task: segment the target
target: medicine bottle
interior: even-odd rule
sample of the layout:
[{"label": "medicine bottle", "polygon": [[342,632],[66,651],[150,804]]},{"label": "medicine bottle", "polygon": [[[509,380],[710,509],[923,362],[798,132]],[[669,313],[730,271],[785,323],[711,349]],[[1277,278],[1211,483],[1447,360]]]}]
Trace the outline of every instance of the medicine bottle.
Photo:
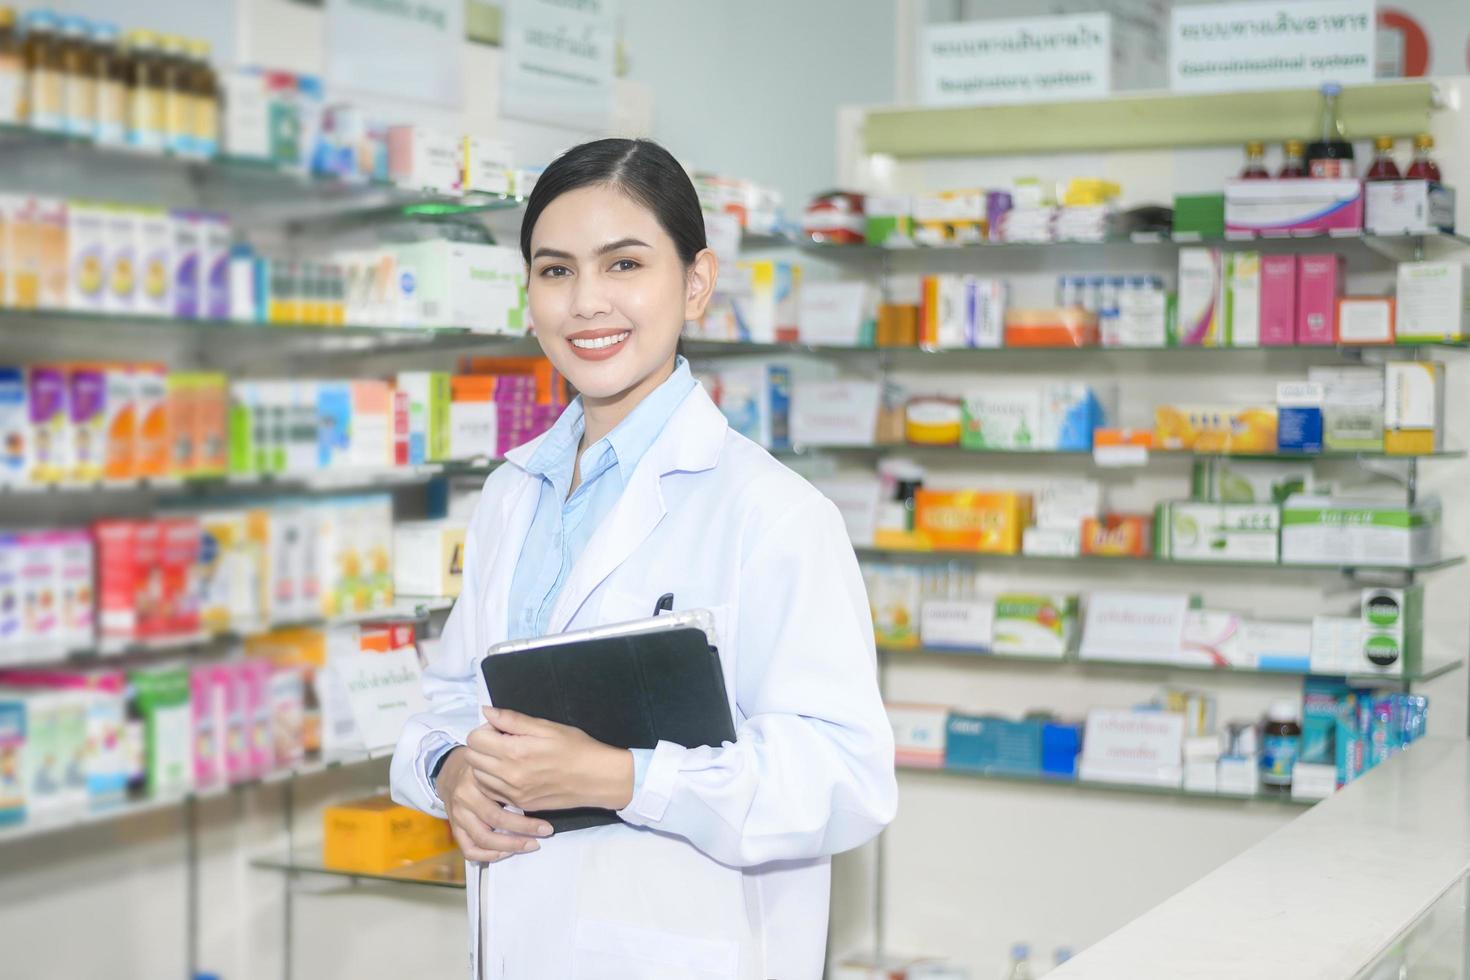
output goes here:
[{"label": "medicine bottle", "polygon": [[1426,133],[1417,135],[1414,140],[1414,156],[1406,174],[1406,178],[1438,182],[1442,181],[1441,174],[1436,162],[1429,155],[1434,146],[1433,136]]},{"label": "medicine bottle", "polygon": [[1299,707],[1297,702],[1291,699],[1276,699],[1271,703],[1263,730],[1262,751],[1260,762],[1262,784],[1269,792],[1289,792],[1295,764],[1299,754],[1302,731],[1299,720]]},{"label": "medicine bottle", "polygon": [[1393,157],[1394,139],[1389,136],[1380,136],[1374,140],[1374,155],[1364,179],[1369,181],[1390,180],[1398,180],[1401,176]]},{"label": "medicine bottle", "polygon": [[148,30],[135,30],[128,35],[129,59],[129,88],[128,143],[136,148],[156,152],[164,148],[164,118],[163,114],[164,72],[156,36]]},{"label": "medicine bottle", "polygon": [[214,157],[218,151],[219,137],[219,95],[218,80],[210,61],[210,45],[201,39],[188,42],[187,51],[190,60],[191,88],[194,99],[192,110],[192,149],[198,155],[205,157]]},{"label": "medicine bottle", "polygon": [[1269,179],[1270,175],[1266,168],[1264,161],[1265,148],[1263,141],[1253,140],[1246,143],[1245,148],[1245,164],[1239,175],[1240,179]]},{"label": "medicine bottle", "polygon": [[1286,179],[1307,178],[1309,174],[1304,159],[1305,141],[1297,139],[1287,139],[1284,144],[1284,156],[1282,165],[1277,174],[1277,179]]},{"label": "medicine bottle", "polygon": [[96,86],[96,123],[93,134],[96,141],[103,144],[116,145],[126,143],[129,93],[129,64],[126,50],[121,46],[117,27],[109,23],[94,23],[92,32]]},{"label": "medicine bottle", "polygon": [[25,66],[15,10],[11,7],[0,7],[0,125],[15,125],[24,121]]},{"label": "medicine bottle", "polygon": [[163,93],[165,145],[168,150],[175,153],[186,154],[192,150],[193,114],[194,95],[191,88],[192,74],[182,39],[174,35],[165,35],[161,41],[162,89]]},{"label": "medicine bottle", "polygon": [[25,17],[23,50],[26,73],[26,116],[33,128],[53,132],[61,132],[64,128],[62,57],[58,19],[48,11],[32,11]]},{"label": "medicine bottle", "polygon": [[69,135],[90,138],[94,132],[96,113],[96,91],[95,62],[90,23],[79,17],[68,17],[63,20],[61,49],[63,99],[66,131]]}]

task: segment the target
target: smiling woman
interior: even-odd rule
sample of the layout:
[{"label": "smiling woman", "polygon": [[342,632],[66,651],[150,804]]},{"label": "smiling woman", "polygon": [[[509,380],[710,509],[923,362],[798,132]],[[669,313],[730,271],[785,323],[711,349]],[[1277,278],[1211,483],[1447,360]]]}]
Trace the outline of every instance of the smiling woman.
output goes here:
[{"label": "smiling woman", "polygon": [[[670,153],[649,141],[604,140],[573,148],[546,169],[531,196],[521,231],[531,316],[540,346],[580,393],[547,434],[513,451],[485,484],[467,533],[462,592],[424,679],[430,710],[409,720],[394,755],[394,798],[448,819],[465,857],[477,976],[587,980],[816,980],[823,972],[831,855],[868,841],[892,818],[896,804],[892,733],[878,693],[870,614],[863,581],[836,506],[728,425],[676,349],[683,324],[703,314],[719,275],[692,182]],[[678,612],[704,609],[713,625],[737,739],[717,747],[603,744],[577,728],[490,707],[477,663],[498,643],[645,618],[667,598]],[[615,811],[621,822],[560,833],[524,813],[586,807]]]}]

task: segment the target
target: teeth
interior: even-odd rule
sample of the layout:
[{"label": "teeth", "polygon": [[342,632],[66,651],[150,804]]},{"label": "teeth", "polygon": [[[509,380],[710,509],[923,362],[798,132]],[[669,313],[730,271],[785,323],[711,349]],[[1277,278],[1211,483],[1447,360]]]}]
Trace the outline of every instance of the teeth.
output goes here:
[{"label": "teeth", "polygon": [[594,350],[609,347],[622,342],[629,336],[630,332],[623,333],[595,339],[571,339],[572,346],[586,350]]}]

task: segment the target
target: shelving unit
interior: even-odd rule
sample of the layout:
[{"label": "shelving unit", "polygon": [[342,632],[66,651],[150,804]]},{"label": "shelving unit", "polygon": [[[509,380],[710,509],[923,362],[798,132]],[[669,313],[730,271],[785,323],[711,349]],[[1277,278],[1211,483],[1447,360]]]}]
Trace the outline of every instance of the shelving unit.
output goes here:
[{"label": "shelving unit", "polygon": [[1406,566],[1372,565],[1244,562],[1236,561],[1211,561],[1155,557],[1115,557],[1099,555],[1061,556],[1014,554],[993,554],[951,550],[925,551],[865,547],[856,549],[860,558],[895,560],[918,562],[953,562],[974,563],[1007,561],[1043,565],[1065,563],[1104,567],[1141,567],[1160,566],[1257,571],[1314,572],[1333,573],[1345,575],[1364,574],[1397,574],[1412,575],[1461,565],[1467,560],[1462,556],[1453,556]]},{"label": "shelving unit", "polygon": [[1306,808],[1318,801],[1299,800],[1283,795],[1222,793],[1216,792],[1211,793],[1188,791],[1181,788],[1084,780],[1075,778],[953,768],[935,768],[916,766],[899,766],[905,773],[926,773],[935,775],[1018,785],[1139,795],[1157,798],[1209,802],[1229,802]]},{"label": "shelving unit", "polygon": [[290,851],[269,853],[251,860],[251,866],[260,870],[281,872],[292,878],[303,875],[311,875],[359,881],[373,881],[463,890],[465,886],[464,859],[457,849],[392,870],[374,873],[348,871],[327,867],[323,860],[321,845],[317,844]]}]

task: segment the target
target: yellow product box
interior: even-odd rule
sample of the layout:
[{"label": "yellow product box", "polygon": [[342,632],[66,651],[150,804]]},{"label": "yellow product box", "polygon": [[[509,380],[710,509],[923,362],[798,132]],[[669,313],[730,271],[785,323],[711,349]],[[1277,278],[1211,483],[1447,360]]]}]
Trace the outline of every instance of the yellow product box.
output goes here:
[{"label": "yellow product box", "polygon": [[1439,451],[1443,447],[1445,380],[1444,366],[1441,362],[1423,361],[1390,361],[1385,366],[1384,452],[1395,455],[1421,455]]},{"label": "yellow product box", "polygon": [[1205,453],[1269,453],[1277,451],[1277,410],[1275,406],[1241,406],[1194,404],[1157,406],[1155,410],[1155,446],[1162,450],[1186,450]]},{"label": "yellow product box", "polygon": [[921,542],[921,550],[954,550],[1001,554],[1016,554],[1020,552],[1024,530],[1031,523],[1033,499],[1031,494],[1010,492],[948,491],[918,490],[915,497],[915,532]]},{"label": "yellow product box", "polygon": [[323,863],[328,869],[365,873],[383,873],[451,850],[455,847],[447,821],[395,804],[386,795],[353,801],[327,808],[323,815],[324,840]]}]

